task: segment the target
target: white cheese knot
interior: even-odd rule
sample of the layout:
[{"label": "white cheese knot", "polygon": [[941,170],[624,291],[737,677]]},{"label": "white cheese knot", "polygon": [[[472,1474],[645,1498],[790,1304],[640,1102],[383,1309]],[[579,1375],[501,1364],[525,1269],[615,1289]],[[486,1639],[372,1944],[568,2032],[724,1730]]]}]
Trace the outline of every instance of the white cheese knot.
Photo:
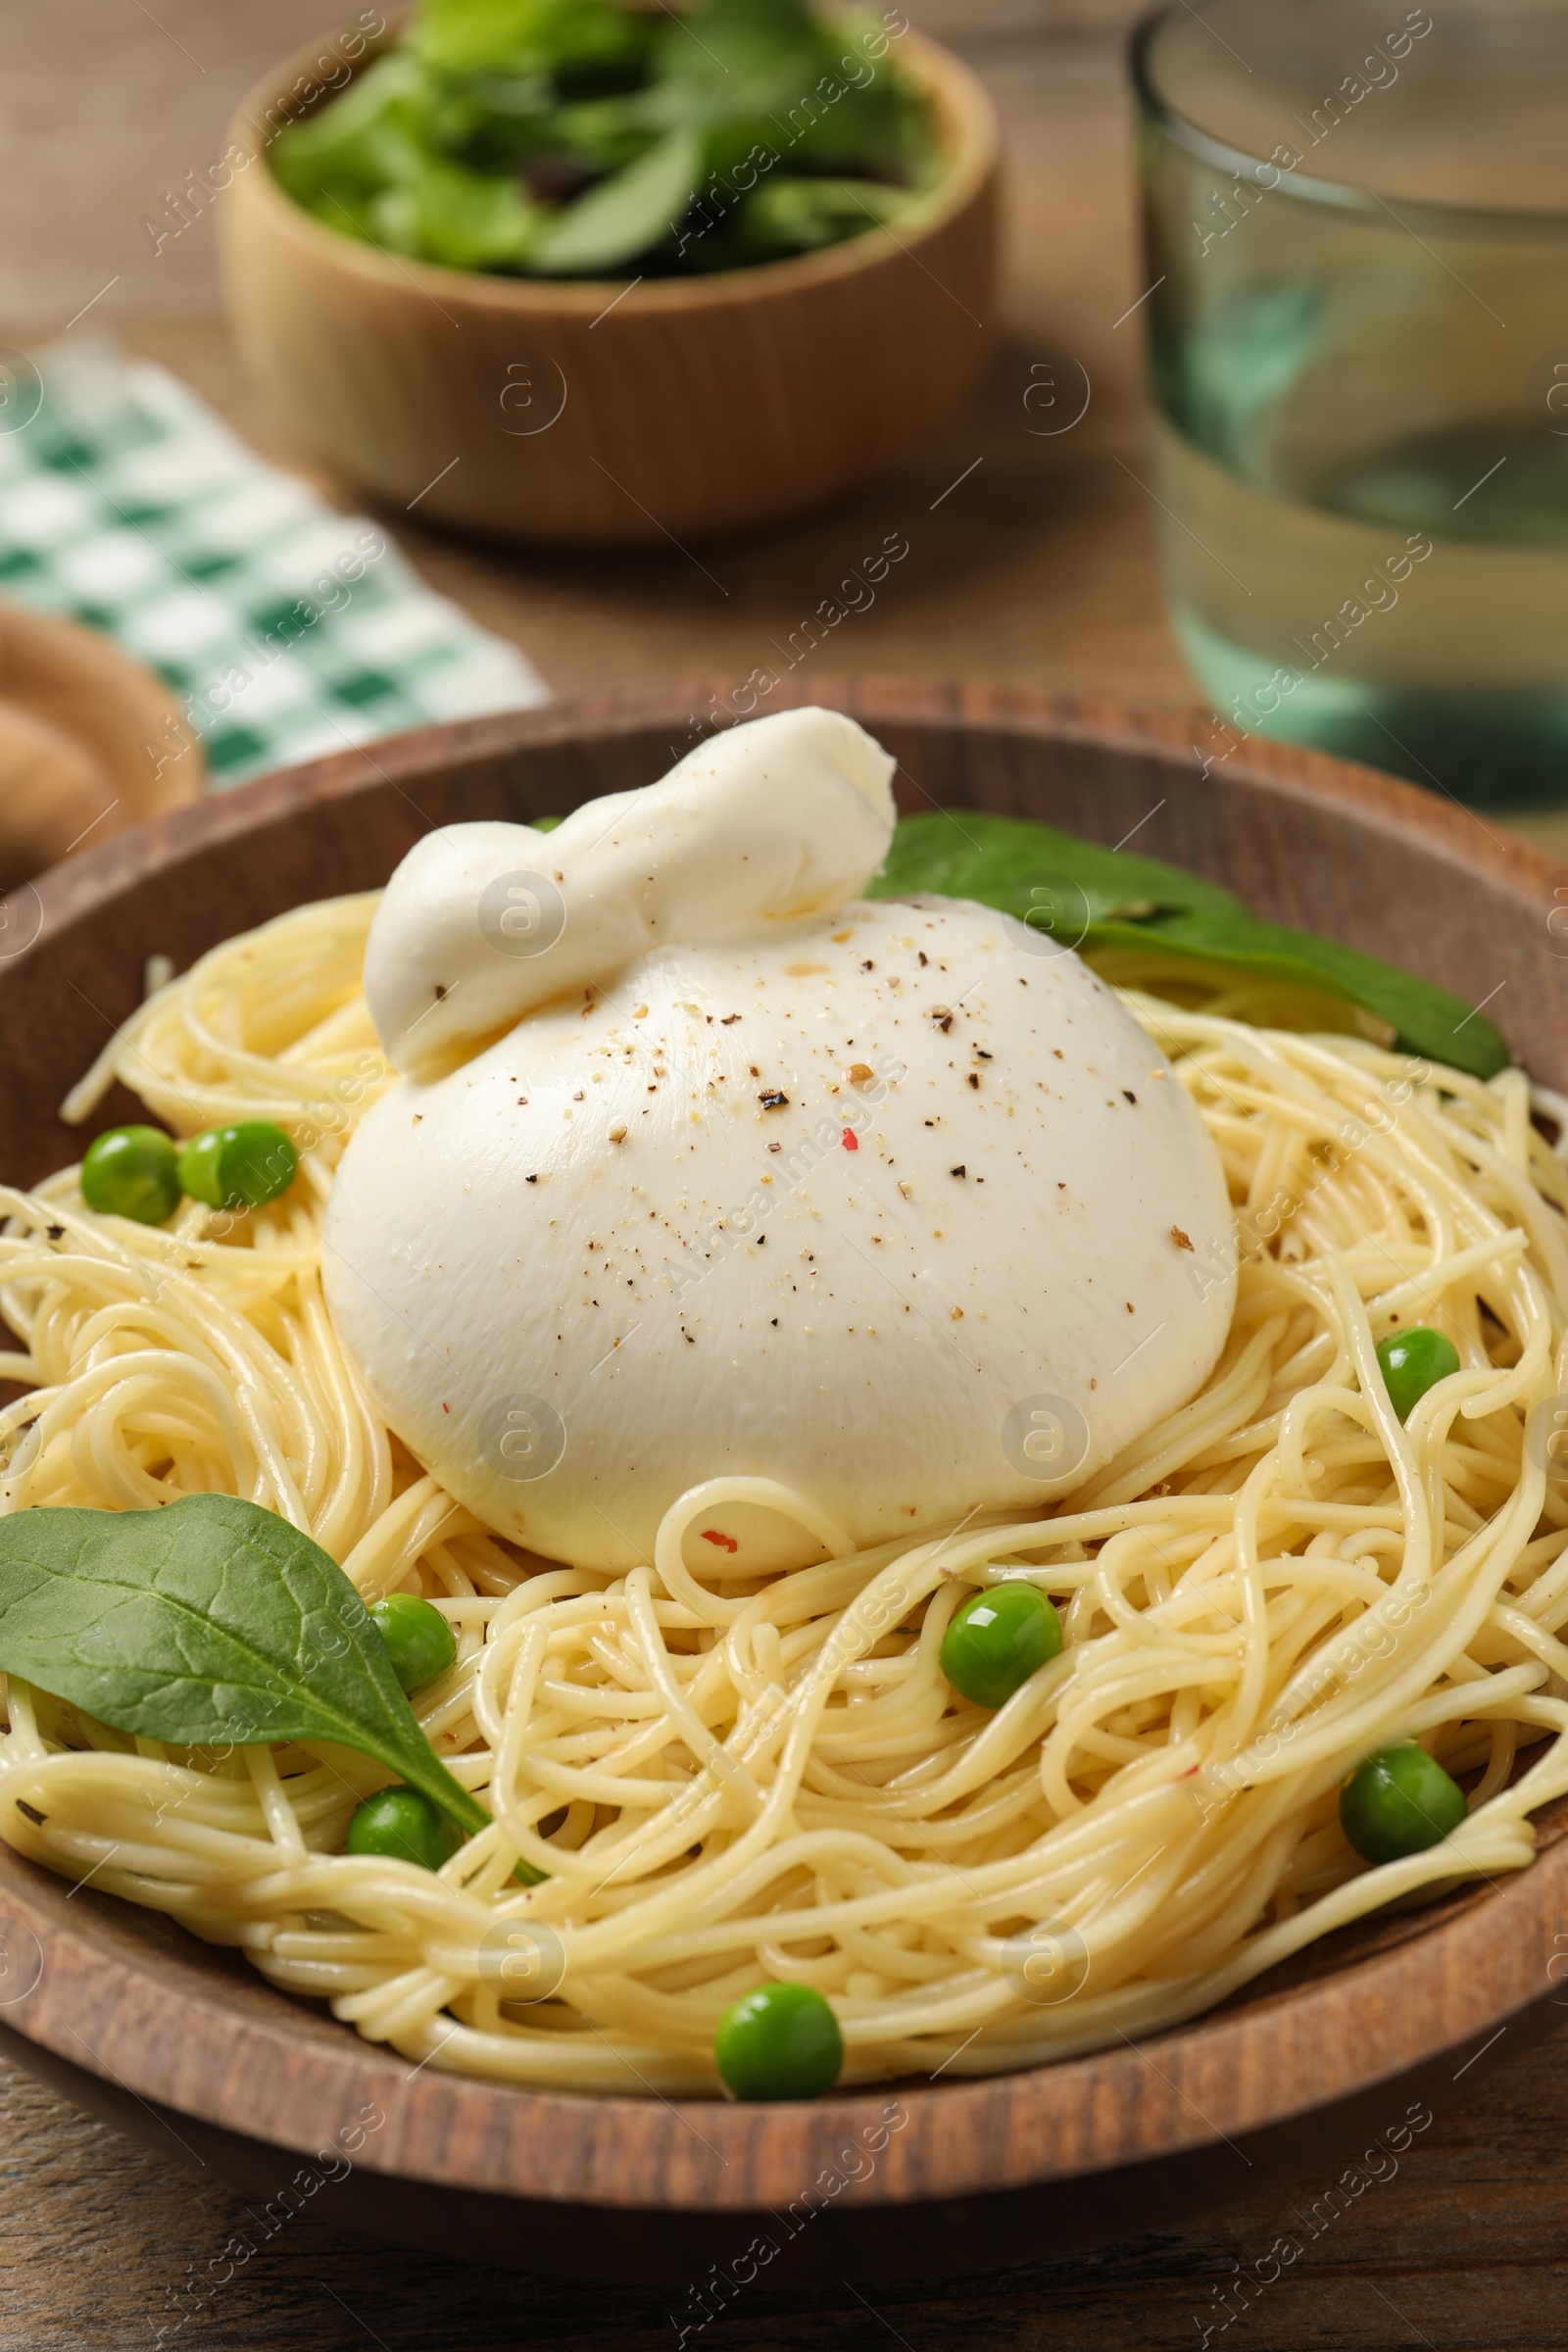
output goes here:
[{"label": "white cheese knot", "polygon": [[802,708],[739,727],[700,746],[651,788],[591,801],[551,832],[502,821],[466,824],[434,831],[415,847],[395,872],[371,925],[364,986],[378,1036],[394,1065],[416,1077],[435,1075],[543,1004],[580,993],[658,945],[704,939],[832,910],[858,896],[885,859],[894,827],[893,760],[853,719],[824,710]]}]

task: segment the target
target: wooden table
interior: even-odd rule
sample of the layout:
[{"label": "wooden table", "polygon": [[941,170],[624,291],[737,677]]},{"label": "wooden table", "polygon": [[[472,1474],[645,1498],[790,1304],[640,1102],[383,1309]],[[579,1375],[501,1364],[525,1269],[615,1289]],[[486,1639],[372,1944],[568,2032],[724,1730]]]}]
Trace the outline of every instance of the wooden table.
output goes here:
[{"label": "wooden table", "polygon": [[[718,586],[676,552],[604,558],[496,554],[395,523],[399,541],[434,584],[525,650],[558,691],[654,677],[744,678],[888,528],[906,533],[912,553],[877,602],[812,657],[828,666],[989,679],[1176,707],[1194,700],[1162,619],[1142,423],[1132,180],[1117,42],[1127,0],[908,0],[914,21],[961,46],[997,92],[1012,145],[1012,215],[1003,360],[981,398],[916,465],[841,510],[762,540],[702,551]],[[1065,2352],[1169,2352],[1221,2338],[1254,2352],[1559,2349],[1568,2339],[1568,2040],[1509,2067],[1507,2036],[1467,2066],[1391,2179],[1333,2200],[1328,2178],[1284,2185],[1239,2171],[1235,2204],[1189,2228],[1066,2261],[1003,2240],[975,2243],[974,2277],[933,2284],[749,2297],[702,2332],[702,2352],[862,2350],[890,2339],[911,2352],[1006,2345]],[[270,2237],[219,2183],[188,2171],[177,2147],[138,2148],[0,2069],[0,2352],[117,2352],[163,2342],[185,2352],[340,2352],[369,2342],[392,2352],[502,2352],[519,2344],[678,2352],[677,2298],[662,2290],[579,2287],[365,2245],[332,2233],[329,2209]],[[320,27],[322,0],[55,0],[8,22],[7,251],[0,259],[0,342],[32,343],[54,331],[104,332],[177,370],[268,454],[299,465],[240,377],[220,320],[211,219],[156,254],[140,222],[189,170],[217,152],[232,102],[272,58]],[[1054,438],[1032,435],[1021,396],[1033,361],[1070,359],[1086,369],[1094,393],[1082,423]],[[238,2233],[258,2248],[230,2283],[194,2311],[184,2282]],[[1298,2249],[1248,2308],[1225,2286],[1283,2240]],[[63,168],[64,124],[82,160]]]}]

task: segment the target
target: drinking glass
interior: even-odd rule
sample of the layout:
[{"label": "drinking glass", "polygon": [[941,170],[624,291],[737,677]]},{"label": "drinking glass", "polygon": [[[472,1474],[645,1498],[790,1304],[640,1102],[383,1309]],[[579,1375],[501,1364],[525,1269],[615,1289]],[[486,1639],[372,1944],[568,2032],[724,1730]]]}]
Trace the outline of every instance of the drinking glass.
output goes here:
[{"label": "drinking glass", "polygon": [[1156,408],[1157,480],[1168,601],[1182,652],[1225,727],[1250,729],[1301,741],[1405,774],[1478,806],[1568,805],[1568,9],[1554,0],[1173,0],[1145,19],[1133,40],[1148,254],[1146,312]]}]

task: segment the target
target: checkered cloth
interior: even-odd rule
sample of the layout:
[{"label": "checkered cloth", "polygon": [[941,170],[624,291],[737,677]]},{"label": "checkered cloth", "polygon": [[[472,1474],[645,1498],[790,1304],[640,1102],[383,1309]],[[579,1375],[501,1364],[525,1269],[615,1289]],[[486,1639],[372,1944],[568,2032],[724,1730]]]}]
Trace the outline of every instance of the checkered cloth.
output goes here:
[{"label": "checkered cloth", "polygon": [[180,383],[157,366],[130,363],[105,343],[46,349],[36,361],[36,381],[13,379],[0,417],[0,594],[102,628],[182,693],[217,787],[424,722],[538,704],[548,691],[526,660],[422,585],[377,522],[332,512],[300,481],[263,463]]}]

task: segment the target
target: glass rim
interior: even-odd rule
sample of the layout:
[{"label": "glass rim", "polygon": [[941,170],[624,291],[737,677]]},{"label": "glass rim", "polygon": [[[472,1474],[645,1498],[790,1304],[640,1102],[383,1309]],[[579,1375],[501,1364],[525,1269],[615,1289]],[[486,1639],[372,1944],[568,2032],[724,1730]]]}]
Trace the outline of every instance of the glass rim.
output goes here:
[{"label": "glass rim", "polygon": [[1202,129],[1163,95],[1155,80],[1152,55],[1155,38],[1166,24],[1190,12],[1184,0],[1157,0],[1134,25],[1128,40],[1129,73],[1141,111],[1172,143],[1199,160],[1221,169],[1265,192],[1279,192],[1378,224],[1386,215],[1407,229],[1409,216],[1443,236],[1518,236],[1546,239],[1568,238],[1568,209],[1449,204],[1412,197],[1388,198],[1365,183],[1330,179],[1257,156]]}]

